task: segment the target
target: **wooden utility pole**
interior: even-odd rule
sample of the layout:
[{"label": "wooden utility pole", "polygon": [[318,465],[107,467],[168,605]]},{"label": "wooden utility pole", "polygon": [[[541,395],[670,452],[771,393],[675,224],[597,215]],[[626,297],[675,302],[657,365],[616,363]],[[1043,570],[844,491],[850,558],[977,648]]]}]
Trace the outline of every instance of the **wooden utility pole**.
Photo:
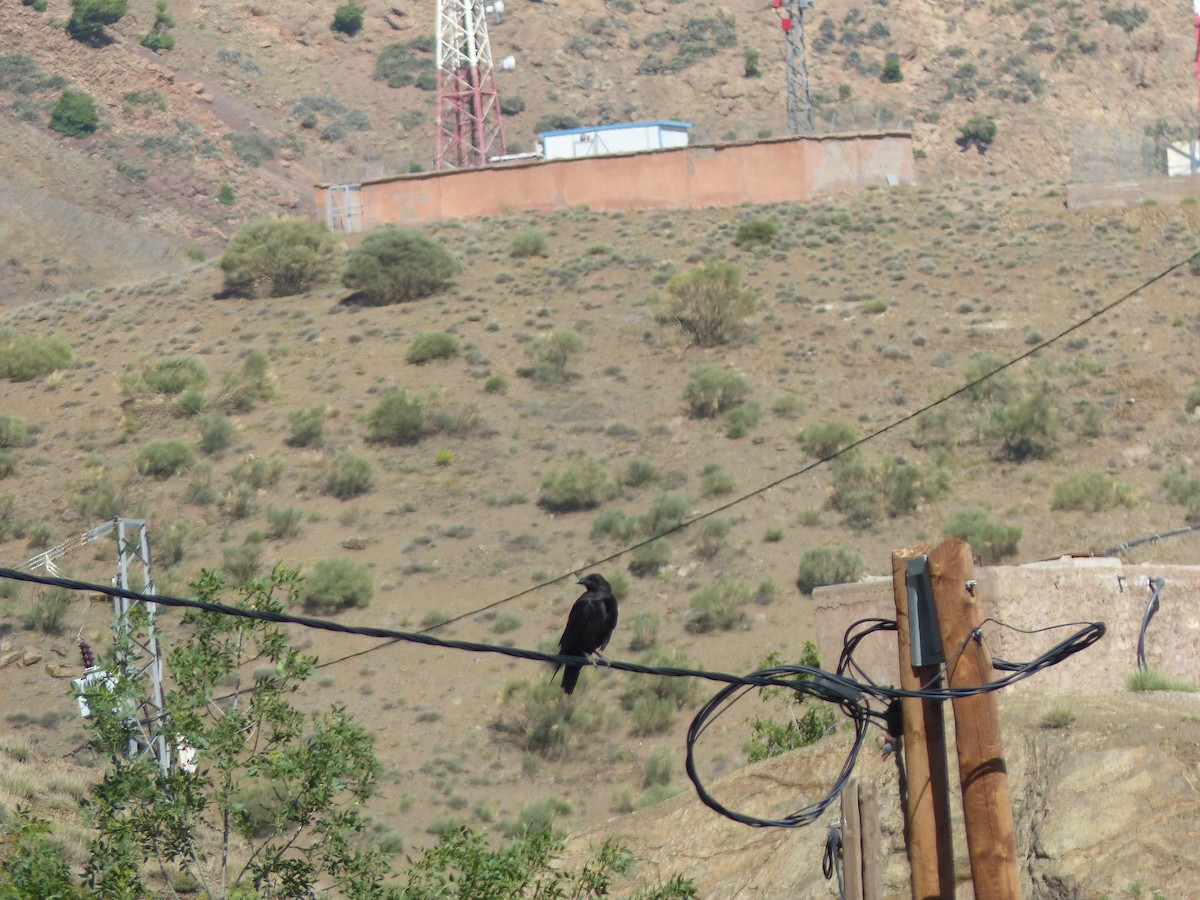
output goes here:
[{"label": "wooden utility pole", "polygon": [[[1020,890],[1013,820],[996,698],[992,692],[952,700],[967,843],[976,900],[1020,900]],[[991,657],[983,643],[973,634],[982,621],[970,546],[957,538],[949,538],[929,554],[929,570],[950,687],[974,687],[994,679]]]},{"label": "wooden utility pole", "polygon": [[[906,777],[905,828],[911,873],[911,887],[914,900],[932,900],[954,897],[953,847],[951,830],[943,705],[937,701],[905,697],[902,701],[904,723],[903,752]],[[900,685],[905,690],[917,690],[939,675],[938,665],[913,666],[911,661],[906,568],[909,560],[928,553],[928,544],[893,551],[892,568],[898,637]]]},{"label": "wooden utility pole", "polygon": [[862,855],[859,798],[859,782],[855,779],[850,779],[842,793],[841,804],[844,887],[843,894],[844,900],[864,900],[862,876]]}]

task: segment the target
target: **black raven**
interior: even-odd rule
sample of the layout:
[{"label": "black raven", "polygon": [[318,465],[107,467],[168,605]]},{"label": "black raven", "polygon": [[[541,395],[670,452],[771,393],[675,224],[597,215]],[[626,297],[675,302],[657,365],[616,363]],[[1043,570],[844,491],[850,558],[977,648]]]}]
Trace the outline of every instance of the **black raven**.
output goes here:
[{"label": "black raven", "polygon": [[[587,589],[575,602],[570,611],[567,623],[559,643],[559,654],[572,656],[587,656],[605,649],[617,624],[618,616],[617,604],[609,584],[603,576],[593,573],[576,582]],[[574,691],[582,666],[569,664],[564,667],[562,690],[569,695]]]}]

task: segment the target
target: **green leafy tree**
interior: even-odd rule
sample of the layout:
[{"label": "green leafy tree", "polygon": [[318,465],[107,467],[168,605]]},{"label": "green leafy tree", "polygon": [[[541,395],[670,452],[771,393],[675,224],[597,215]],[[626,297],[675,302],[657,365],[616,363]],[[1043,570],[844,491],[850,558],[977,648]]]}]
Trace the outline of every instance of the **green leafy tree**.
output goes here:
[{"label": "green leafy tree", "polygon": [[[748,762],[752,763],[815,743],[835,730],[836,714],[818,702],[812,701],[797,693],[780,688],[764,688],[761,693],[761,700],[781,706],[786,713],[786,721],[770,718],[756,718],[751,722],[752,735],[747,745]],[[816,644],[807,640],[798,664],[819,668],[821,664]],[[784,663],[776,652],[772,650],[759,666],[760,670],[779,667]],[[811,675],[798,677],[803,681],[811,680]]]},{"label": "green leafy tree", "polygon": [[[108,764],[88,804],[95,829],[84,877],[100,897],[149,897],[148,877],[176,871],[199,884],[202,895],[212,897],[289,898],[311,896],[319,882],[352,897],[383,897],[387,863],[378,850],[363,840],[362,806],[375,792],[380,765],[374,754],[373,738],[339,706],[310,721],[289,699],[314,672],[315,659],[289,646],[282,626],[253,619],[193,611],[182,617],[184,640],[169,653],[168,665],[173,681],[162,726],[168,746],[194,751],[194,772],[178,766],[166,774],[147,756],[128,757],[126,750],[138,724],[128,713],[141,687],[112,660],[106,666],[114,675],[111,685],[97,684],[88,691],[91,745]],[[274,614],[299,601],[299,575],[279,566],[268,577],[246,583],[231,606]],[[192,585],[200,601],[219,602],[226,587],[216,574],[206,571]],[[145,627],[144,617],[135,617],[135,633]],[[251,667],[257,667],[253,683],[247,683]]]},{"label": "green leafy tree", "polygon": [[402,302],[429,296],[441,289],[461,268],[456,259],[439,241],[416,229],[404,229],[388,225],[370,232],[348,257],[342,275],[342,282],[347,288],[360,292],[371,302],[378,305]]},{"label": "green leafy tree", "polygon": [[99,115],[92,97],[85,93],[72,90],[64,90],[52,110],[49,125],[51,129],[72,137],[81,138],[90,135],[97,129],[99,122]]},{"label": "green leafy tree", "polygon": [[49,838],[51,831],[50,824],[18,805],[12,819],[0,828],[0,900],[28,900],[32,898],[45,898],[50,900],[83,900],[84,892],[73,884],[70,866]]},{"label": "green leafy tree", "polygon": [[332,249],[331,235],[324,225],[299,217],[251,221],[241,228],[220,260],[220,265],[225,274],[225,288],[229,293],[242,296],[288,296],[304,292],[319,279],[326,269]]},{"label": "green leafy tree", "polygon": [[66,30],[71,37],[85,43],[100,43],[104,38],[104,26],[115,24],[128,12],[128,0],[71,0],[72,13],[66,24]]},{"label": "green leafy tree", "polygon": [[957,141],[964,150],[973,145],[981,155],[991,147],[997,132],[997,126],[991,118],[977,115],[970,118],[964,125],[960,126],[960,136]]}]

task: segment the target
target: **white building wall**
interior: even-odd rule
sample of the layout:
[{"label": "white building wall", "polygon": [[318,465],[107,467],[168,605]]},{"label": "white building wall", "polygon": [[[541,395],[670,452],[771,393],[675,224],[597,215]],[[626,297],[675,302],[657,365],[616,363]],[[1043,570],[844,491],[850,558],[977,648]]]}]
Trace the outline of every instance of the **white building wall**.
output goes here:
[{"label": "white building wall", "polygon": [[548,133],[543,136],[543,154],[545,159],[573,158],[618,153],[639,152],[667,148],[686,147],[688,143],[688,134],[685,128],[649,124],[624,127],[607,127],[590,130],[574,130],[567,132]]}]

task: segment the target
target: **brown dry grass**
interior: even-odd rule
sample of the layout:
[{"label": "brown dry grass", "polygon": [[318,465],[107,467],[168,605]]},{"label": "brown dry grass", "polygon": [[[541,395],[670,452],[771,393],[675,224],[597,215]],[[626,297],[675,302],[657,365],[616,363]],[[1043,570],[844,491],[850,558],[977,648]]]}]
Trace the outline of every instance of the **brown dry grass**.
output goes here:
[{"label": "brown dry grass", "polygon": [[[627,489],[599,508],[641,515],[667,486],[688,496],[694,514],[724,501],[701,496],[701,470],[715,462],[733,474],[735,496],[791,474],[809,463],[795,435],[807,425],[843,420],[868,433],[957,388],[974,353],[1014,356],[1195,251],[1196,205],[1069,214],[1053,189],[971,185],[870,191],[805,206],[612,215],[575,210],[541,219],[517,216],[430,229],[464,259],[465,273],[442,295],[401,307],[346,308],[336,285],[276,300],[217,299],[220,274],[209,266],[123,288],[105,288],[10,309],[0,322],[18,333],[64,334],[75,349],[77,363],[51,379],[0,385],[0,408],[27,421],[35,434],[0,493],[13,492],[21,534],[41,525],[60,539],[93,523],[74,512],[78,480],[103,466],[121,490],[123,515],[148,517],[156,534],[186,524],[183,561],[159,573],[159,590],[185,595],[188,576],[265,528],[268,507],[302,510],[300,535],[265,542],[264,559],[308,567],[318,558],[344,555],[372,568],[376,590],[370,607],[341,615],[347,622],[410,628],[469,611],[621,549],[620,541],[590,536],[595,512],[550,514],[537,506],[540,479],[578,450],[594,456],[615,477],[635,458],[652,461],[665,481]],[[832,487],[829,467],[791,479],[724,512],[730,531],[715,549],[694,527],[673,538],[670,565],[656,577],[633,579],[610,655],[629,659],[634,616],[647,610],[660,616],[659,645],[704,668],[747,672],[771,649],[794,660],[811,634],[811,606],[793,587],[799,555],[810,547],[843,543],[861,552],[870,572],[885,573],[891,548],[935,537],[960,505],[984,505],[995,519],[1023,525],[1020,560],[1106,546],[1182,523],[1183,508],[1166,502],[1162,482],[1195,446],[1183,400],[1194,382],[1195,281],[1184,269],[1017,369],[1017,380],[1045,383],[1068,421],[1090,402],[1101,410],[1100,434],[1086,440],[1067,427],[1053,457],[1021,463],[1002,460],[981,433],[986,408],[955,400],[941,441],[915,448],[911,424],[870,443],[862,453],[874,465],[890,454],[950,471],[951,494],[858,534],[825,505]],[[342,702],[374,730],[387,771],[383,798],[371,808],[380,826],[422,844],[435,821],[459,820],[492,828],[515,820],[531,799],[569,799],[568,827],[598,821],[640,794],[646,760],[663,748],[680,760],[690,704],[660,736],[638,736],[619,699],[632,682],[610,671],[588,671],[573,701],[593,726],[561,759],[540,760],[494,731],[510,682],[545,680],[549,671],[529,663],[400,645],[322,670],[301,698],[311,710]],[[283,464],[279,481],[254,493],[250,516],[235,520],[221,504],[189,503],[190,474],[159,481],[136,474],[136,453],[151,440],[198,440],[198,420],[163,414],[136,423],[122,418],[121,374],[140,360],[186,354],[204,362],[211,397],[251,347],[268,351],[281,396],[229,416],[235,428],[230,449],[205,460],[214,495],[226,495],[233,471],[250,456]],[[742,266],[760,304],[741,343],[698,351],[653,315],[665,272],[721,256]],[[467,437],[439,435],[407,448],[366,444],[362,417],[392,387],[477,411],[481,426]],[[551,648],[576,591],[569,580],[509,602],[498,615],[469,618],[444,631],[455,637]],[[689,371],[704,363],[742,373],[765,414],[741,440],[726,438],[722,421],[688,419],[682,398]],[[695,635],[686,629],[691,594],[722,577],[775,585],[774,602],[752,605],[743,630]],[[31,597],[0,600],[4,641],[70,657],[77,629],[101,646],[111,613],[103,604],[73,603],[60,638],[20,630]],[[566,327],[582,334],[581,379],[549,389],[519,375],[529,338]],[[1133,484],[1133,505],[1097,514],[1051,510],[1053,487],[1071,472],[1099,468]],[[12,711],[72,710],[62,681],[12,665],[0,673]],[[343,450],[370,457],[378,477],[373,492],[342,502],[321,492],[332,458]],[[750,708],[725,718],[709,733],[716,770],[741,764]],[[739,251],[731,243],[739,221],[762,214],[780,221],[784,241],[761,255]],[[416,334],[452,330],[464,349],[456,359],[415,366],[402,360]],[[329,410],[321,448],[289,447],[288,412],[319,403]],[[69,574],[102,582],[111,572],[112,547],[105,543],[63,560]],[[549,258],[513,260],[510,239],[533,224],[549,234]],[[373,645],[370,640],[297,633],[325,661]],[[52,754],[78,743],[78,726],[22,724]],[[1146,550],[1163,561],[1191,561],[1194,539]],[[0,543],[0,558],[12,565],[33,553],[25,536]],[[174,640],[177,615],[162,615],[165,645]],[[503,394],[483,391],[488,376],[507,379]],[[624,571],[625,556],[600,571]]]}]

